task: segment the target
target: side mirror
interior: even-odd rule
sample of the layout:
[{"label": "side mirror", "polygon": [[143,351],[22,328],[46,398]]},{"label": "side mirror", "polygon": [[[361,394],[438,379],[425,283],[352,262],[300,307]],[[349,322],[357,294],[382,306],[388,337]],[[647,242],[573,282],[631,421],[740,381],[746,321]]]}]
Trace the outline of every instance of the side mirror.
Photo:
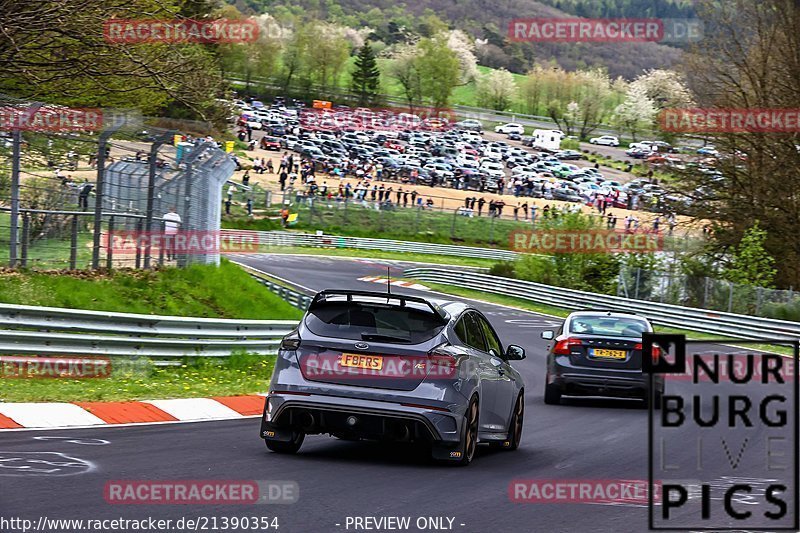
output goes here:
[{"label": "side mirror", "polygon": [[517,345],[511,345],[507,346],[506,355],[506,360],[521,360],[525,358],[525,350],[521,347]]},{"label": "side mirror", "polygon": [[545,339],[550,340],[554,339],[554,332],[551,330],[546,330],[541,332],[541,338]]}]

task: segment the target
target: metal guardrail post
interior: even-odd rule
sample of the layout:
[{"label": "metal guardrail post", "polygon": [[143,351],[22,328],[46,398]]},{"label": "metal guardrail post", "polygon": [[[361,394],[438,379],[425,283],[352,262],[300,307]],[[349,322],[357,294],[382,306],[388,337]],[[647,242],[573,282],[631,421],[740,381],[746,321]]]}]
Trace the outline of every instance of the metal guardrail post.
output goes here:
[{"label": "metal guardrail post", "polygon": [[165,235],[166,223],[163,221],[159,221],[159,229],[160,241],[162,244],[159,248],[158,264],[161,268],[164,264],[165,252],[165,247],[162,243],[165,243]]},{"label": "metal guardrail post", "polygon": [[151,145],[148,161],[148,178],[146,208],[146,215],[144,231],[147,239],[144,252],[144,268],[149,270],[151,259],[151,237],[155,192],[155,188],[156,172],[158,160],[158,152],[164,141],[158,140]]},{"label": "metal guardrail post", "polygon": [[78,237],[78,225],[79,227],[78,215],[73,215],[71,223],[71,237],[70,248],[69,269],[74,271],[77,267],[77,259]]},{"label": "metal guardrail post", "polygon": [[[137,238],[136,248],[135,263],[135,268],[138,269],[141,267],[142,251]],[[136,223],[136,232],[137,236],[141,235],[142,225],[142,220],[137,218]]]},{"label": "metal guardrail post", "polygon": [[21,257],[20,266],[24,268],[27,267],[28,251],[30,228],[30,219],[28,214],[23,214],[23,218],[21,246]]},{"label": "metal guardrail post", "polygon": [[106,257],[106,268],[111,271],[113,267],[113,246],[112,237],[114,229],[115,218],[112,214],[109,218],[107,226],[107,240]]},{"label": "metal guardrail post", "polygon": [[11,205],[9,237],[10,242],[9,255],[9,266],[15,269],[17,260],[18,225],[19,209],[20,175],[22,133],[18,129],[13,131],[12,136],[12,160],[10,201]]}]

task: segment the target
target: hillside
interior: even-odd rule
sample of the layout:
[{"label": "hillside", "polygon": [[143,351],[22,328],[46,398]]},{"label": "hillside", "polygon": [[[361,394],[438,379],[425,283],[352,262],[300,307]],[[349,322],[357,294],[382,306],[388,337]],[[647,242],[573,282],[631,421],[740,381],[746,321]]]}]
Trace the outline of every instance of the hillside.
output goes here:
[{"label": "hillside", "polygon": [[[332,19],[354,27],[369,27],[375,29],[370,38],[389,44],[402,40],[410,30],[424,34],[428,18],[434,15],[453,27],[467,31],[473,37],[486,40],[487,44],[480,48],[478,56],[480,64],[494,68],[505,68],[513,72],[524,73],[536,62],[543,63],[554,61],[564,68],[570,70],[589,67],[605,67],[612,77],[620,76],[632,80],[645,69],[670,67],[680,59],[680,49],[655,43],[513,43],[506,40],[509,21],[518,18],[551,18],[576,16],[587,11],[586,2],[577,0],[546,0],[542,2],[528,0],[419,0],[409,3],[398,4],[390,0],[330,0],[323,2],[315,0],[235,0],[235,5],[247,13],[286,13]],[[641,2],[617,2],[613,4],[629,6],[624,11],[619,7],[605,11],[623,13],[628,16],[650,17],[655,12],[667,17],[686,12],[683,8],[667,8],[675,3],[670,0],[648,1],[647,6],[658,5],[666,6],[658,10],[638,8]],[[567,11],[563,11],[546,3],[558,5]],[[609,2],[593,2],[593,4],[606,4]]]}]

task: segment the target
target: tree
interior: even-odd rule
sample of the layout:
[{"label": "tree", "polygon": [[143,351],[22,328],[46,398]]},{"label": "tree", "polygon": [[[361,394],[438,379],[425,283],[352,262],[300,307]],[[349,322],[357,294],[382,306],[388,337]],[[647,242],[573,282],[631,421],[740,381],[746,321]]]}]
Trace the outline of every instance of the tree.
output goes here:
[{"label": "tree", "polygon": [[518,88],[512,74],[503,68],[498,70],[494,70],[479,76],[476,86],[476,94],[479,105],[502,111],[508,108],[516,96]]},{"label": "tree", "polygon": [[447,45],[455,54],[459,62],[460,78],[460,82],[462,85],[470,83],[478,77],[477,60],[474,53],[475,47],[470,37],[464,32],[460,30],[453,30],[447,33]]},{"label": "tree", "polygon": [[430,99],[431,103],[435,109],[442,109],[446,107],[453,90],[459,83],[461,77],[460,66],[457,54],[448,46],[447,39],[442,33],[435,37],[422,39],[418,44],[419,54],[415,61],[420,79],[422,95]]},{"label": "tree", "polygon": [[581,138],[585,138],[596,129],[596,125],[604,120],[612,92],[610,79],[604,71],[599,69],[594,69],[590,71],[579,71],[574,74],[579,94],[577,101],[580,110],[576,115],[575,120],[580,128],[578,133]]},{"label": "tree", "polygon": [[416,46],[405,44],[396,46],[391,61],[390,73],[398,82],[402,88],[404,97],[412,113],[414,108],[422,99],[422,83],[418,66],[419,51]]},{"label": "tree", "polygon": [[205,5],[197,2],[185,3],[191,11],[186,15],[180,10],[184,3],[173,0],[158,2],[147,0],[62,0],[58,2],[3,2],[0,8],[0,26],[3,36],[0,40],[0,90],[21,98],[46,101],[71,106],[102,107],[130,107],[139,109],[146,114],[154,114],[162,111],[173,101],[201,118],[206,117],[215,97],[223,92],[224,84],[212,47],[196,44],[159,44],[133,45],[108,41],[104,35],[104,24],[112,16],[117,19],[140,19],[144,14],[153,19],[171,19],[191,15],[196,7]]},{"label": "tree", "polygon": [[[226,76],[232,74],[244,77],[246,89],[250,89],[253,78],[257,77],[266,78],[271,78],[275,75],[279,57],[282,49],[280,38],[284,31],[274,18],[264,13],[256,19],[259,27],[259,33],[256,41],[243,43],[226,43],[217,46],[221,69]],[[228,19],[240,19],[244,18],[234,6],[226,6],[220,12],[221,16]]]},{"label": "tree", "polygon": [[286,92],[296,79],[300,78],[306,81],[305,85],[310,85],[310,77],[306,75],[308,70],[309,61],[309,50],[312,44],[311,27],[299,23],[295,28],[285,46],[282,59],[284,86],[284,92]]},{"label": "tree", "polygon": [[766,231],[760,228],[757,220],[753,225],[745,231],[740,243],[733,248],[730,264],[723,270],[723,274],[726,279],[734,283],[762,287],[772,287],[776,273],[774,266],[775,260],[766,250],[765,245],[768,236]]},{"label": "tree", "polygon": [[[717,250],[724,251],[738,245],[754,220],[759,220],[759,228],[766,232],[765,249],[777,260],[775,282],[778,287],[800,286],[800,239],[795,238],[800,232],[800,153],[796,134],[749,132],[720,132],[705,135],[725,157],[716,160],[716,168],[724,178],[715,180],[696,172],[681,172],[677,181],[685,195],[695,199],[688,213],[703,218],[716,220],[718,227],[712,237]],[[682,67],[694,100],[699,108],[766,109],[796,109],[800,92],[800,7],[792,0],[764,0],[760,2],[733,0],[723,3],[703,0],[698,3],[698,13],[705,26],[704,39],[695,44]],[[698,196],[698,186],[704,192]]]},{"label": "tree", "polygon": [[352,74],[352,83],[353,91],[359,96],[359,105],[363,106],[372,104],[377,100],[380,81],[380,73],[372,47],[369,42],[365,42],[359,51],[356,57]]},{"label": "tree", "polygon": [[634,141],[636,141],[636,136],[642,129],[651,125],[656,112],[653,102],[648,98],[644,87],[640,85],[632,85],[629,88],[624,101],[614,110],[614,120],[620,130],[630,132]]},{"label": "tree", "polygon": [[313,37],[307,48],[309,73],[311,79],[317,82],[323,89],[337,84],[341,71],[350,55],[350,46],[345,36],[345,31],[343,27],[328,23],[316,22],[312,24],[311,33]]}]

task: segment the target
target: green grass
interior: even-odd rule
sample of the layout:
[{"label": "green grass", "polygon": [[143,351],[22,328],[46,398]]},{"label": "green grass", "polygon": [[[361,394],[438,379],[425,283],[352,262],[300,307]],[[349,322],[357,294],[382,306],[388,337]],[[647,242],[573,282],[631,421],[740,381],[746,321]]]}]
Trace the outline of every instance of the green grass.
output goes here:
[{"label": "green grass", "polygon": [[[415,208],[398,208],[393,211],[376,211],[350,202],[346,209],[334,203],[330,208],[318,201],[313,213],[305,206],[296,206],[294,210],[299,214],[297,223],[292,229],[308,232],[323,230],[327,233],[338,235],[415,241],[444,244],[455,244],[508,249],[510,244],[509,236],[512,229],[529,229],[530,223],[499,218],[491,219],[486,215],[486,208],[483,216],[470,218],[449,212],[421,211]],[[270,231],[281,228],[277,220],[230,216],[224,218],[222,226],[226,228]],[[507,204],[504,213],[512,212],[511,206]]]},{"label": "green grass", "polygon": [[[539,303],[524,299],[474,290],[446,284],[432,283],[425,281],[424,284],[435,291],[471,299],[513,307],[528,311],[565,318],[573,310]],[[660,326],[655,328],[658,333],[682,334],[693,340],[705,340],[720,339],[720,335],[669,327]],[[787,346],[763,344],[748,344],[742,345],[756,351],[765,351],[787,355],[793,355],[793,350]],[[736,341],[732,341],[730,345],[735,345]]]},{"label": "green grass", "polygon": [[235,265],[223,259],[219,267],[196,265],[184,269],[170,268],[154,271],[117,270],[110,272],[8,272],[0,277],[0,302],[6,303],[132,313],[203,317],[254,319],[292,319],[301,317],[301,312],[267,290]]},{"label": "green grass", "polygon": [[334,248],[288,247],[271,246],[263,251],[276,254],[305,254],[322,256],[372,258],[377,259],[387,259],[412,262],[429,263],[456,266],[491,267],[496,261],[487,259],[417,253],[397,252],[388,251]]},{"label": "green grass", "polygon": [[250,354],[235,354],[230,357],[210,361],[206,359],[182,360],[180,366],[170,367],[157,367],[147,360],[112,360],[112,375],[105,379],[66,380],[62,379],[4,379],[0,401],[15,402],[27,402],[118,401],[238,395],[266,392],[276,356],[261,356]]},{"label": "green grass", "polygon": [[[170,268],[157,271],[115,271],[111,273],[77,272],[73,273],[61,272],[37,273],[25,271],[8,272],[0,276],[0,301],[13,304],[39,305],[101,311],[240,319],[299,319],[303,313],[263,287],[236,265],[224,260],[220,266],[193,266],[183,269]],[[0,401],[69,401],[122,400],[191,397],[245,394],[266,391],[274,362],[274,356],[261,356],[250,354],[235,354],[226,358],[179,358],[180,366],[157,367],[147,358],[112,358],[112,375],[106,379],[3,379],[0,391]]]}]

